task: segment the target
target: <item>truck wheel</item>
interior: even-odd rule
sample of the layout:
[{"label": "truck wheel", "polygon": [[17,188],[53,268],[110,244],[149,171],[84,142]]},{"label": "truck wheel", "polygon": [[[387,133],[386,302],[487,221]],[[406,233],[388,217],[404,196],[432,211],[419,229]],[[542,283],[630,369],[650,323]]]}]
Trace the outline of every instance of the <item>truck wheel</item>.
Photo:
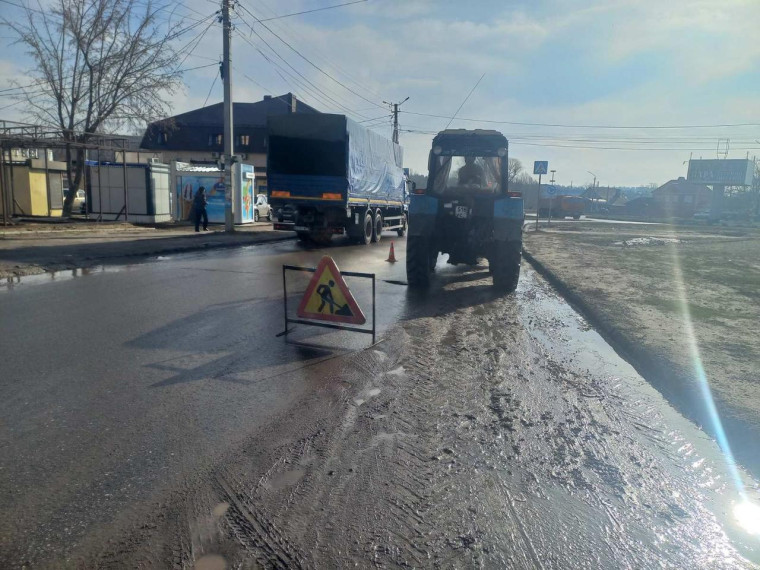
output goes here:
[{"label": "truck wheel", "polygon": [[402,227],[396,230],[399,237],[404,237],[406,234],[408,226],[408,218],[407,214],[403,214],[401,221],[402,225]]},{"label": "truck wheel", "polygon": [[579,215],[573,215],[573,219],[575,220],[579,220],[581,216]]},{"label": "truck wheel", "polygon": [[409,287],[421,289],[427,287],[430,282],[431,265],[430,261],[431,255],[431,248],[428,238],[417,236],[410,236],[407,241],[406,262],[407,279]]},{"label": "truck wheel", "polygon": [[373,242],[379,242],[381,239],[383,228],[383,222],[381,210],[377,210],[374,217],[374,223],[373,232],[371,240]]},{"label": "truck wheel", "polygon": [[363,229],[363,235],[358,238],[358,244],[368,245],[371,243],[373,235],[374,220],[371,212],[367,211],[365,215]]},{"label": "truck wheel", "polygon": [[493,258],[489,259],[489,268],[492,274],[493,282],[493,286],[500,292],[505,293],[511,293],[516,289],[519,278],[521,258],[521,242],[505,242],[497,245],[497,250],[494,254]]}]

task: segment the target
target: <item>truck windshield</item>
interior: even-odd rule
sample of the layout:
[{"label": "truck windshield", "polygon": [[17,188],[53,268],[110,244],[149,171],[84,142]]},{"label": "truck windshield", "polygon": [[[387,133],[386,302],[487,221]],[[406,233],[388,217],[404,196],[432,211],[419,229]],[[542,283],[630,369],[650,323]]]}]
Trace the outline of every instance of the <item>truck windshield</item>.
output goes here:
[{"label": "truck windshield", "polygon": [[447,156],[434,157],[437,162],[432,187],[433,193],[443,193],[454,189],[461,190],[466,189],[475,192],[501,193],[501,163],[499,157]]}]

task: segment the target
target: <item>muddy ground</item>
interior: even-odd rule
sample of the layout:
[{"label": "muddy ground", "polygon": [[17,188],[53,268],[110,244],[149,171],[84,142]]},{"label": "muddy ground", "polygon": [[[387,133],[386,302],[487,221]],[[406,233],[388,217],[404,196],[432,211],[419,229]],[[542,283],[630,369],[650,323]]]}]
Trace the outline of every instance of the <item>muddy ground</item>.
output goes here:
[{"label": "muddy ground", "polygon": [[[760,555],[757,542],[738,531],[729,520],[735,490],[713,442],[677,413],[600,339],[539,277],[526,267],[516,296],[495,297],[485,268],[439,275],[431,295],[412,303],[413,308],[375,347],[318,364],[302,372],[318,388],[302,402],[173,491],[121,514],[116,522],[90,535],[64,564],[83,568],[190,567],[273,568],[394,567],[583,568],[753,568]],[[747,480],[752,498],[757,500],[757,485]]]},{"label": "muddy ground", "polygon": [[700,388],[699,377],[702,366],[730,440],[741,460],[756,472],[760,469],[760,454],[757,443],[760,439],[760,355],[760,233],[756,230],[658,225],[564,224],[526,235],[526,249],[559,280],[564,291],[583,306],[595,325],[606,331],[645,376],[687,415],[716,434]]}]

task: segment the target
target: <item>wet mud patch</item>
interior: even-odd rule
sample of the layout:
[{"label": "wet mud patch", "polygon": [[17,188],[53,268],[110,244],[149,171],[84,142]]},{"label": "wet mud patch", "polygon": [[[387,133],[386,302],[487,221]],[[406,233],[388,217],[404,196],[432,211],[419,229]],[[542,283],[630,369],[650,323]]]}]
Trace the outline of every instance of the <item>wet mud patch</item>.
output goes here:
[{"label": "wet mud patch", "polygon": [[[381,345],[344,359],[321,363],[310,370],[344,388],[336,390],[315,382],[318,391],[255,435],[149,522],[149,526],[112,559],[144,566],[176,559],[186,567],[204,555],[219,554],[233,567],[504,567],[515,568],[590,567],[633,567],[750,568],[707,505],[724,491],[720,484],[703,487],[721,468],[697,448],[686,448],[695,436],[669,426],[661,405],[618,370],[612,374],[596,345],[575,342],[584,332],[576,316],[562,317],[548,290],[528,269],[516,295],[470,304],[443,300],[439,317],[420,315],[402,320]],[[551,319],[560,317],[566,326],[554,326]]]}]

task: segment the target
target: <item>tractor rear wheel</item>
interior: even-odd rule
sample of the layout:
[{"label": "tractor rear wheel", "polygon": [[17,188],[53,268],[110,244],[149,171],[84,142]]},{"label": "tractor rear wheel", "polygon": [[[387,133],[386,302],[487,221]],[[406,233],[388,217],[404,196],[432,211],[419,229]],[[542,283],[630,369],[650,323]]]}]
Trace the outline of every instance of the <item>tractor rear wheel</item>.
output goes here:
[{"label": "tractor rear wheel", "polygon": [[493,285],[499,292],[507,294],[513,292],[516,288],[519,280],[521,257],[521,242],[517,241],[509,241],[497,245],[497,250],[489,260],[489,268],[492,275]]},{"label": "tractor rear wheel", "polygon": [[434,266],[434,261],[431,268],[431,246],[428,238],[419,236],[409,236],[407,241],[406,260],[407,281],[410,288],[424,289],[430,284],[430,275]]}]

